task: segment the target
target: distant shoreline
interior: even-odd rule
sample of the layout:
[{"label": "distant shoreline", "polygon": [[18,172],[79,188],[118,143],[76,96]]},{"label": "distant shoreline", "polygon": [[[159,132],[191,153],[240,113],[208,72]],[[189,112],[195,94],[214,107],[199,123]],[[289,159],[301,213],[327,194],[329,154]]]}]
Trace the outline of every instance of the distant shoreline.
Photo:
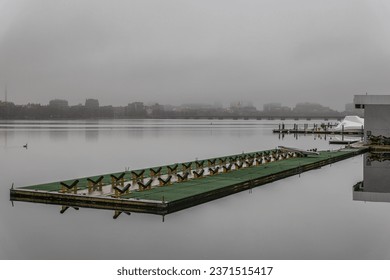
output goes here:
[{"label": "distant shoreline", "polygon": [[260,116],[198,116],[176,117],[169,116],[163,117],[158,117],[154,116],[148,117],[127,117],[109,118],[105,117],[83,118],[48,118],[0,118],[0,121],[13,121],[18,120],[22,121],[29,120],[39,121],[56,120],[151,120],[155,119],[168,120],[170,119],[175,120],[282,120],[280,121],[287,120],[339,120],[343,119],[346,115],[334,116],[315,116],[311,115],[301,116],[265,116]]}]

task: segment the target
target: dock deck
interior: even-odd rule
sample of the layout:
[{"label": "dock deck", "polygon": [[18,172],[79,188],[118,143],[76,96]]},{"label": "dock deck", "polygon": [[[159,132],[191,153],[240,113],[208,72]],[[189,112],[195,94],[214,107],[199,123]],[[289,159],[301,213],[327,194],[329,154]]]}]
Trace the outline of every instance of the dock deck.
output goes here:
[{"label": "dock deck", "polygon": [[64,207],[83,207],[105,209],[127,212],[138,212],[164,215],[249,189],[336,162],[366,152],[368,147],[348,148],[333,151],[320,151],[318,155],[312,155],[304,157],[296,153],[290,153],[277,149],[222,157],[175,164],[132,171],[127,171],[50,183],[11,189],[10,194],[12,201],[22,201],[60,205]]}]

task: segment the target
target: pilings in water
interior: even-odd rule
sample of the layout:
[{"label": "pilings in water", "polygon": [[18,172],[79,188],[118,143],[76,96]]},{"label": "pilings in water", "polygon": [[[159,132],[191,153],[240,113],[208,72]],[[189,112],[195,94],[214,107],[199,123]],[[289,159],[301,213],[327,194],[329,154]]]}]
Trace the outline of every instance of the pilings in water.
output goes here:
[{"label": "pilings in water", "polygon": [[330,133],[332,128],[336,125],[333,124],[328,122],[329,123],[325,123],[317,124],[318,123],[310,124],[306,123],[302,124],[298,124],[296,123],[292,124],[292,127],[288,128],[287,127],[283,122],[278,125],[278,129],[274,129],[273,132],[276,133],[311,133],[315,132],[324,133]]},{"label": "pilings in water", "polygon": [[279,138],[284,138],[286,134],[294,135],[294,138],[298,139],[298,135],[302,134],[306,135],[307,134],[312,134],[321,137],[320,135],[324,135],[326,140],[327,135],[341,135],[341,140],[331,141],[328,143],[332,144],[345,144],[352,143],[358,141],[349,140],[345,140],[345,136],[360,137],[361,142],[364,137],[364,129],[362,125],[360,129],[355,129],[351,130],[351,129],[346,130],[344,126],[341,127],[341,130],[335,130],[331,129],[336,125],[329,123],[315,124],[298,124],[294,123],[289,129],[284,123],[278,125],[278,129],[274,129],[272,133],[279,133]]}]

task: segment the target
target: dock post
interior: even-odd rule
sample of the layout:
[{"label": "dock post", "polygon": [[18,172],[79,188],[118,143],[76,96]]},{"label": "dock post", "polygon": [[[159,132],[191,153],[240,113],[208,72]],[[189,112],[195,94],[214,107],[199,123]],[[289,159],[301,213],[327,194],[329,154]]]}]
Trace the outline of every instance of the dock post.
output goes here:
[{"label": "dock post", "polygon": [[301,175],[301,165],[299,161],[298,171],[299,173],[299,179]]}]

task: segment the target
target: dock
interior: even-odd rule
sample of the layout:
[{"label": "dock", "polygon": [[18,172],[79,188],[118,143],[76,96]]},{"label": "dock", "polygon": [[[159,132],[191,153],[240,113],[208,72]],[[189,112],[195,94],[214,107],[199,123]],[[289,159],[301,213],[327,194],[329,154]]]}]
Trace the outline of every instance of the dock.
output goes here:
[{"label": "dock", "polygon": [[364,129],[346,129],[336,130],[334,129],[335,125],[330,123],[324,124],[294,124],[289,128],[283,123],[279,124],[277,129],[273,129],[273,133],[284,134],[322,134],[339,135],[343,135],[364,136]]},{"label": "dock", "polygon": [[114,218],[118,217],[121,212],[128,213],[134,212],[165,215],[246,190],[250,190],[254,188],[265,184],[327,165],[367,152],[369,147],[361,146],[359,147],[350,147],[332,151],[318,151],[318,154],[307,154],[281,149],[275,149],[186,162],[131,171],[129,170],[113,173],[36,185],[14,188],[10,190],[10,201],[19,201],[57,205],[62,206],[61,214],[71,207],[76,209],[80,207],[115,210]]}]

